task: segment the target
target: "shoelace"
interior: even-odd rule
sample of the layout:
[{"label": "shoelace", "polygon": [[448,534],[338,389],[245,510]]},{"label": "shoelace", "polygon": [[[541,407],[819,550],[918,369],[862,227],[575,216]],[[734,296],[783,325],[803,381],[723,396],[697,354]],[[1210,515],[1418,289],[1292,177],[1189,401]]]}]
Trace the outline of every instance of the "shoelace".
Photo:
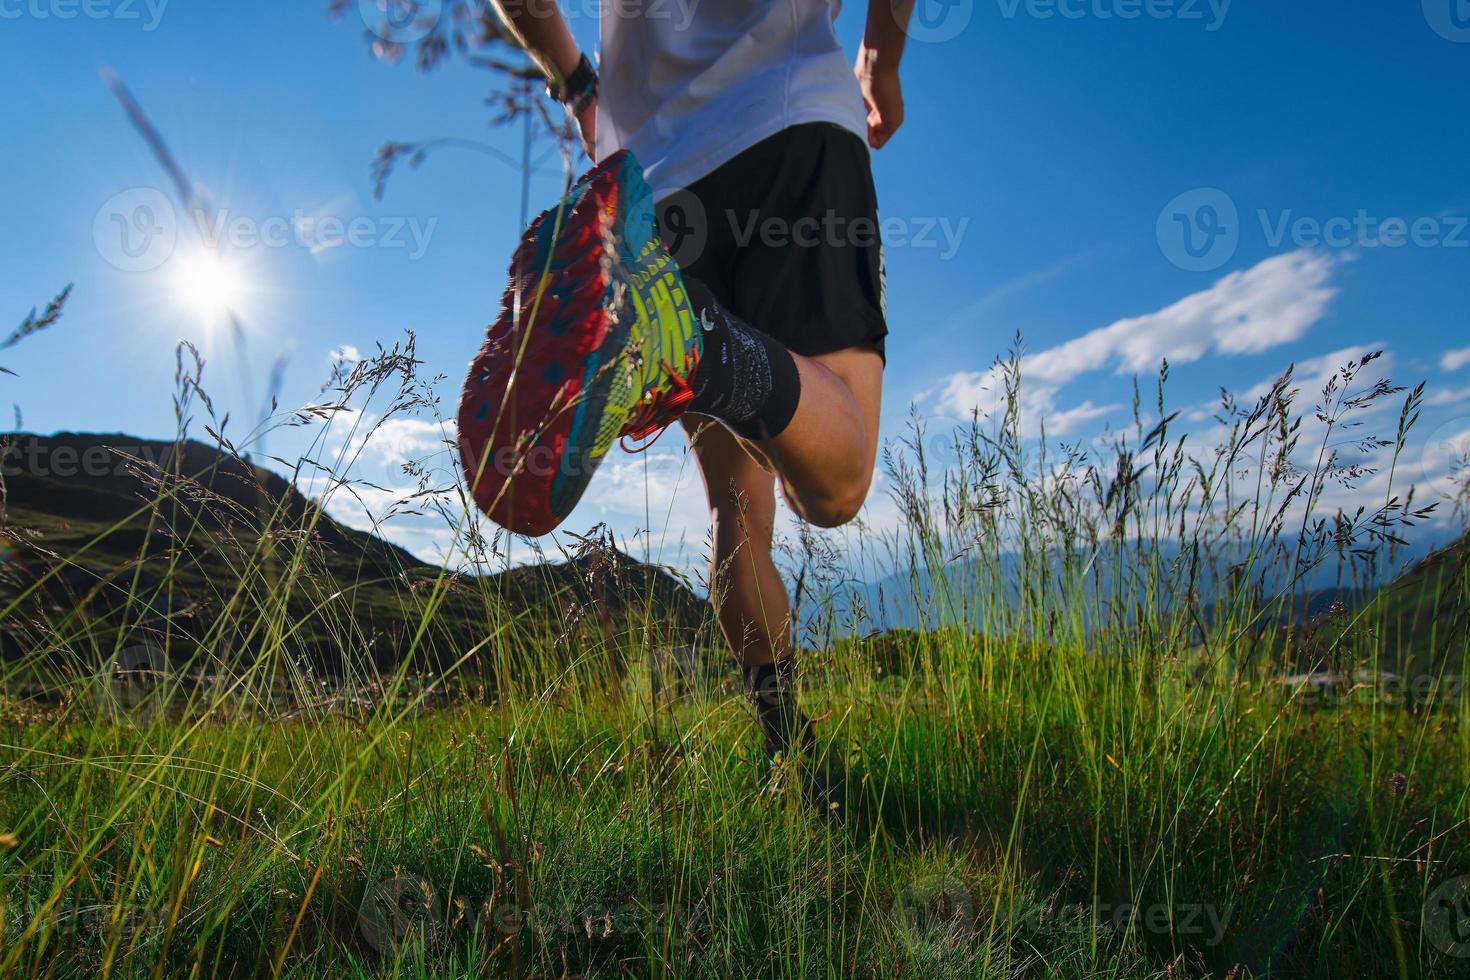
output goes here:
[{"label": "shoelace", "polygon": [[[670,381],[669,389],[655,389],[651,397],[639,400],[619,439],[621,447],[628,453],[641,453],[652,447],[668,426],[682,414],[695,395],[688,380],[698,366],[698,352],[691,350],[685,355],[684,371],[676,371],[666,360],[659,363]],[[648,440],[640,445],[630,445],[627,439],[641,440],[651,436]]]}]

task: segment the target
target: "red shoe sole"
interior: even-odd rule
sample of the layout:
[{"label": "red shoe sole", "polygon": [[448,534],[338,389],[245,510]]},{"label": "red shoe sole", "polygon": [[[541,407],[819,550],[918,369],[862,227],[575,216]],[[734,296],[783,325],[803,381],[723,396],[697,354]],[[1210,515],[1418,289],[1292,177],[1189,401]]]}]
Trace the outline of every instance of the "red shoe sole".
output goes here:
[{"label": "red shoe sole", "polygon": [[537,537],[556,528],[576,504],[603,456],[591,456],[617,360],[627,343],[628,327],[610,314],[609,294],[613,286],[614,226],[619,204],[619,173],[625,154],[619,153],[587,173],[559,207],[543,213],[526,232],[514,256],[500,314],[470,368],[459,408],[459,439],[462,464],[476,504],[496,523],[515,533]]}]

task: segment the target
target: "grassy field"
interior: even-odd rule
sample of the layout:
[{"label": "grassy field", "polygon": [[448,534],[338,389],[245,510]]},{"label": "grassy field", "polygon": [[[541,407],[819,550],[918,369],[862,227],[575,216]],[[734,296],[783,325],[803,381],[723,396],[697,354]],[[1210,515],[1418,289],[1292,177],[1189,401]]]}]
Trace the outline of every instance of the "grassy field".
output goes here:
[{"label": "grassy field", "polygon": [[[880,633],[812,542],[795,554],[803,588],[804,702],[815,716],[824,759],[764,764],[749,710],[707,634],[678,656],[652,637],[658,610],[552,622],[512,611],[484,578],[442,575],[400,597],[409,651],[395,672],[354,656],[362,630],[346,616],[320,615],[341,590],[313,605],[313,636],[340,629],[343,676],[325,679],[302,666],[294,640],[321,546],[318,509],[272,510],[231,536],[226,575],[208,617],[146,619],[167,572],[98,621],[40,602],[35,582],[7,593],[3,615],[27,640],[6,664],[0,706],[0,973],[9,976],[477,976],[1450,977],[1470,974],[1470,731],[1462,681],[1470,670],[1464,618],[1470,581],[1460,546],[1386,591],[1396,541],[1425,515],[1389,488],[1344,510],[1327,502],[1369,476],[1343,431],[1363,415],[1398,427],[1371,448],[1392,467],[1408,437],[1420,393],[1362,381],[1366,364],[1348,365],[1303,422],[1289,376],[1254,406],[1222,405],[1220,432],[1186,437],[1160,403],[1105,448],[1051,447],[1021,429],[1014,386],[1007,411],[943,435],[914,430],[886,458],[899,527],[865,529],[856,560],[887,568],[922,629]],[[1337,562],[1357,598],[1305,623],[1292,610],[1307,577]],[[163,473],[138,515],[175,540],[194,540],[164,517],[197,480]],[[469,589],[485,614],[472,637],[432,628],[449,588]],[[208,664],[118,662],[143,622],[167,655],[177,645]],[[840,804],[812,806],[804,780],[813,768],[846,772]],[[45,528],[6,526],[21,555],[45,549]],[[466,535],[469,560],[488,571],[500,544]],[[248,640],[211,660],[211,637]],[[342,405],[373,381],[341,379]],[[412,669],[433,642],[435,673]],[[134,568],[159,562],[144,544]]]}]

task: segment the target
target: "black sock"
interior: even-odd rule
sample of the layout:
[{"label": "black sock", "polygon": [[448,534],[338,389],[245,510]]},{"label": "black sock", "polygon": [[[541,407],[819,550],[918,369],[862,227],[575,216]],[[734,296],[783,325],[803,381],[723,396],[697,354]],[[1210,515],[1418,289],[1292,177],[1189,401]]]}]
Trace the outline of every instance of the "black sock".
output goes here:
[{"label": "black sock", "polygon": [[766,756],[774,758],[777,754],[790,756],[794,749],[811,755],[815,742],[810,722],[797,706],[797,690],[793,675],[795,657],[789,655],[779,662],[743,669],[746,688],[755,705],[765,741]]},{"label": "black sock", "polygon": [[694,397],[687,410],[717,418],[743,439],[759,440],[773,438],[785,430],[795,413],[800,395],[800,377],[793,356],[783,345],[756,329],[722,306],[702,282],[686,275],[684,281],[692,305],[704,324],[704,350],[691,381]]}]

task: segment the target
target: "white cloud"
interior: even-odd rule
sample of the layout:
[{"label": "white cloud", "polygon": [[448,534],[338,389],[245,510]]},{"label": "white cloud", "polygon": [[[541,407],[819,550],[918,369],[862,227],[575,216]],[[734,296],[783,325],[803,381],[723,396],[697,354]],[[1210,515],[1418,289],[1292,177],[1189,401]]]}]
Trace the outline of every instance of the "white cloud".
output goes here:
[{"label": "white cloud", "polygon": [[[937,392],[919,396],[919,402],[932,402],[935,410],[924,414],[931,420],[930,429],[946,439],[949,430],[966,424],[972,412],[978,409],[982,417],[998,415],[1006,408],[1005,372],[997,365],[983,372],[962,372],[949,376]],[[1022,378],[1019,393],[1019,407],[1023,428],[1030,434],[1036,434],[1044,424],[1047,434],[1060,437],[1068,435],[1090,422],[1115,414],[1122,406],[1116,403],[1098,405],[1089,399],[1071,408],[1058,408],[1056,398],[1059,386],[1038,381],[1026,375],[1023,359]]]},{"label": "white cloud", "polygon": [[[1293,370],[1293,386],[1305,398],[1320,397],[1323,389],[1329,380],[1350,361],[1359,361],[1369,353],[1382,350],[1382,355],[1356,377],[1354,388],[1356,389],[1391,373],[1395,358],[1382,341],[1353,345],[1295,362]],[[1238,394],[1237,399],[1242,405],[1249,405],[1268,393],[1282,372],[1278,372]]]},{"label": "white cloud", "polygon": [[360,352],[356,346],[349,344],[343,344],[332,349],[327,356],[330,363],[355,363],[362,360]]},{"label": "white cloud", "polygon": [[1431,406],[1444,406],[1456,404],[1470,399],[1470,386],[1461,388],[1432,390],[1426,397],[1425,404]]},{"label": "white cloud", "polygon": [[1440,360],[1440,366],[1442,370],[1447,372],[1456,371],[1465,366],[1470,364],[1470,347],[1448,350],[1443,353]]},{"label": "white cloud", "polygon": [[445,448],[445,440],[454,440],[452,423],[441,424],[436,421],[404,417],[387,419],[378,424],[366,439],[365,447],[367,451],[376,453],[381,460],[387,463],[400,463],[420,458],[439,449]]},{"label": "white cloud", "polygon": [[635,529],[648,531],[655,542],[676,543],[681,541],[696,542],[703,539],[709,527],[709,513],[702,484],[692,456],[686,452],[651,452],[643,455],[618,455],[605,461],[596,474],[579,511],[593,514],[626,534]]},{"label": "white cloud", "polygon": [[457,456],[449,451],[456,437],[454,420],[440,421],[403,415],[386,418],[354,408],[346,408],[333,413],[318,459],[335,470],[350,467],[354,476],[380,482],[400,476],[402,464],[412,461],[428,464],[431,468],[457,466]]},{"label": "white cloud", "polygon": [[1442,510],[1449,510],[1448,504],[1459,497],[1470,475],[1466,465],[1470,458],[1470,419],[1459,418],[1446,421],[1428,435],[1423,444],[1420,457],[1422,478],[1428,492],[1428,499],[1438,501]]},{"label": "white cloud", "polygon": [[1068,435],[1089,422],[1110,416],[1119,411],[1123,406],[1116,403],[1096,405],[1090,399],[1072,408],[1053,411],[1043,418],[1048,433],[1058,436]]},{"label": "white cloud", "polygon": [[1193,294],[1158,312],[1122,320],[1022,360],[1022,376],[1060,385],[1079,375],[1112,367],[1119,374],[1153,371],[1165,357],[1175,364],[1196,361],[1211,353],[1226,355],[1256,353],[1300,338],[1321,319],[1336,290],[1326,284],[1336,260],[1323,252],[1300,251],[1266,259],[1253,268],[1228,275],[1206,290]]},{"label": "white cloud", "polygon": [[[1021,410],[1031,430],[1044,418],[1048,432],[1062,436],[1117,410],[1118,405],[1096,405],[1090,400],[1069,408],[1059,407],[1057,396],[1062,387],[1082,374],[1106,370],[1119,374],[1153,371],[1164,358],[1175,364],[1197,361],[1211,354],[1223,356],[1256,353],[1297,340],[1321,320],[1337,290],[1327,283],[1339,259],[1323,252],[1299,251],[1267,259],[1251,268],[1225,276],[1209,288],[1153,313],[1122,319],[1064,343],[1020,358]],[[1003,374],[997,366],[984,371],[961,372],[948,376],[922,400],[932,399],[938,410],[963,417],[976,408],[989,415],[1004,406]]]}]

